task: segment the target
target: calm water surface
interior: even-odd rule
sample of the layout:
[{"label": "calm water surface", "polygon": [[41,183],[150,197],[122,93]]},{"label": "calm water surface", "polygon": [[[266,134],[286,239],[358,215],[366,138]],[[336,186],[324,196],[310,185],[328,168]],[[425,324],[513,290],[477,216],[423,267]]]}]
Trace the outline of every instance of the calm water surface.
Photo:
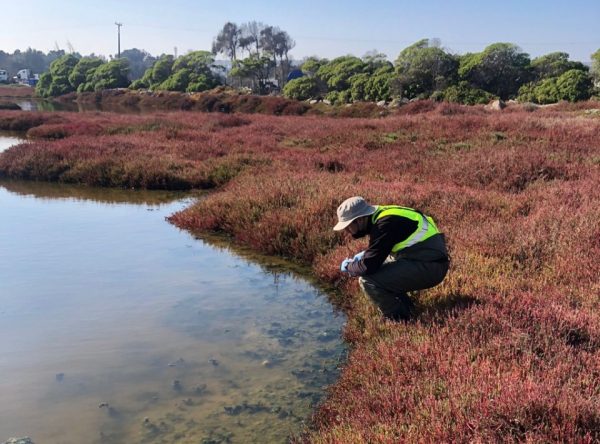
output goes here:
[{"label": "calm water surface", "polygon": [[164,218],[190,203],[179,194],[124,192],[18,182],[0,182],[0,443],[11,437],[29,436],[36,443],[114,443],[285,442],[290,433],[297,432],[323,394],[323,387],[333,382],[345,349],[339,335],[343,319],[334,314],[325,294],[306,280],[275,261],[257,261],[196,239],[166,222]]},{"label": "calm water surface", "polygon": [[4,151],[12,146],[25,141],[26,140],[23,134],[13,133],[1,131],[0,134],[0,152]]},{"label": "calm water surface", "polygon": [[9,100],[20,107],[22,111],[45,111],[50,112],[55,111],[78,112],[86,112],[105,111],[119,113],[132,114],[157,112],[155,110],[149,109],[145,110],[134,106],[104,106],[94,103],[76,103],[78,102],[62,103],[48,100],[32,99],[25,98],[25,99],[14,98]]}]

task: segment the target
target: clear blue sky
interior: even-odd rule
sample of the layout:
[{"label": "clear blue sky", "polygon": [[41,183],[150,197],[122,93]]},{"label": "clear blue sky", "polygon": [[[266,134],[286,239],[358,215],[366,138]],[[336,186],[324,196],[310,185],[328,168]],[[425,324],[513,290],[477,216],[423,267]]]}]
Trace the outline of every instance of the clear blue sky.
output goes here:
[{"label": "clear blue sky", "polygon": [[376,49],[394,60],[403,48],[422,38],[440,38],[443,47],[455,53],[476,52],[495,42],[512,42],[534,57],[557,50],[569,53],[572,59],[587,62],[591,53],[600,48],[600,0],[573,0],[567,1],[543,0],[456,0],[407,1],[403,0],[335,0],[331,1],[303,0],[292,1],[256,0],[168,0],[164,1],[118,0],[91,1],[57,0],[30,0],[26,1],[6,1],[0,9],[1,36],[0,49],[9,52],[30,47],[47,51],[57,46],[66,50],[68,41],[79,53],[113,54],[117,53],[117,28],[114,21],[122,22],[121,49],[137,48],[146,50],[154,55],[173,52],[176,46],[180,55],[191,49],[210,49],[212,41],[227,20],[239,24],[253,20],[276,26],[288,32],[297,43],[291,54],[296,59],[312,55],[331,58],[348,54],[362,56],[368,51]]}]

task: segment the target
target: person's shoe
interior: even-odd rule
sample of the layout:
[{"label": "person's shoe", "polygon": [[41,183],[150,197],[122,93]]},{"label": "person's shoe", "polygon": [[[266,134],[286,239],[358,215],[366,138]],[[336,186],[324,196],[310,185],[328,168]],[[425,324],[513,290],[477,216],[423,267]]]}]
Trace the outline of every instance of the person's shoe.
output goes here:
[{"label": "person's shoe", "polygon": [[414,310],[414,304],[410,298],[405,294],[396,297],[398,303],[398,308],[394,311],[390,313],[385,314],[385,317],[396,322],[409,320],[413,316]]}]

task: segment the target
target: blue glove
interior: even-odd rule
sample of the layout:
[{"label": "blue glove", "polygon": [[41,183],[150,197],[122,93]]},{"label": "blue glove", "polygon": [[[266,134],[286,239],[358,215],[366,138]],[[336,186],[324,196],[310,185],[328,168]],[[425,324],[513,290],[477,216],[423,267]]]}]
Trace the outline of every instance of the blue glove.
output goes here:
[{"label": "blue glove", "polygon": [[343,260],[340,267],[340,271],[343,272],[347,273],[349,272],[347,268],[348,266],[353,260],[349,258],[347,258]]},{"label": "blue glove", "polygon": [[365,253],[365,250],[362,251],[358,253],[353,257],[353,261],[357,261],[362,259]]}]

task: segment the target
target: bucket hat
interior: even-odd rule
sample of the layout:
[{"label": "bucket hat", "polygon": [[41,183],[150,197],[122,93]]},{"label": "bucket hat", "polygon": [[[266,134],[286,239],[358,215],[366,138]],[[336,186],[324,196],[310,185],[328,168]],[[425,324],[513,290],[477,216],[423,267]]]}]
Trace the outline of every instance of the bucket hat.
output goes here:
[{"label": "bucket hat", "polygon": [[371,215],[376,211],[377,207],[368,204],[363,197],[355,196],[345,200],[338,208],[337,211],[338,223],[334,226],[333,230],[340,231],[344,229],[356,219],[360,217]]}]

